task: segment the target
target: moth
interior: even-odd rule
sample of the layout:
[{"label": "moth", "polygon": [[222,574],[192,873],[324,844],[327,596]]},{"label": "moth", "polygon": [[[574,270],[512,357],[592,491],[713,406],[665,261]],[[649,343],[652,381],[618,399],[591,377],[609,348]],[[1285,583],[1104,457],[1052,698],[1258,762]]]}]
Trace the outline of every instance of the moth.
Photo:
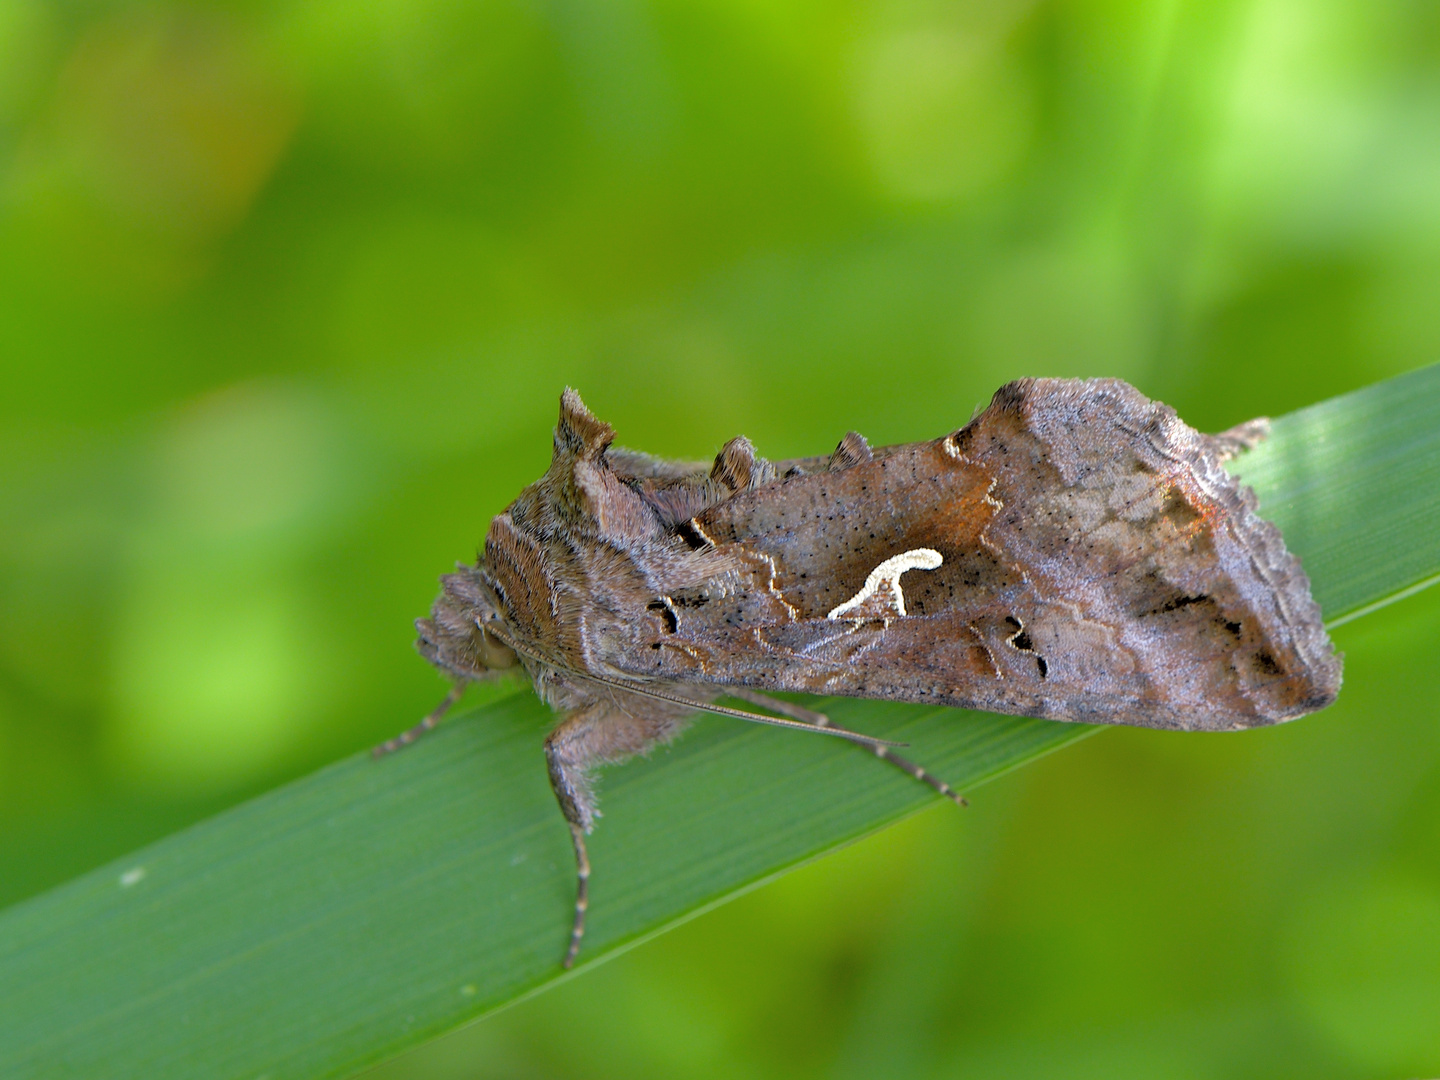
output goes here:
[{"label": "moth", "polygon": [[[445,576],[430,617],[417,621],[419,651],[455,682],[442,706],[377,753],[404,745],[435,724],[468,683],[519,664],[560,718],[544,743],[549,777],[572,837],[577,867],[576,902],[564,967],[574,964],[584,933],[590,866],[584,840],[597,819],[593,773],[675,737],[698,710],[849,739],[960,803],[952,788],[894,752],[895,744],[832,726],[823,715],[765,695],[784,691],[936,704],[1061,720],[1199,731],[1237,730],[1289,720],[1331,704],[1342,672],[1300,564],[1222,462],[1266,436],[1264,419],[1207,437],[1121,380],[1026,379],[1006,384],[968,425],[931,441],[876,448],[851,431],[828,456],[769,462],[742,436],[728,442],[710,465],[665,460],[613,446],[614,431],[565,390],[548,470],[491,523],[478,562]],[[723,696],[763,708],[764,714],[715,703]]]}]

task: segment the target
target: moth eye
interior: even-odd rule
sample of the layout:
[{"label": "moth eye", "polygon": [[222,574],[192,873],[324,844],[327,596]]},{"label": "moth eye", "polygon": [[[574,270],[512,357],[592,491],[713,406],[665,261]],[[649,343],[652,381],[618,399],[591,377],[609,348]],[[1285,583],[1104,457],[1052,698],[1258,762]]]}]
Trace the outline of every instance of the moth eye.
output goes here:
[{"label": "moth eye", "polygon": [[509,646],[482,630],[480,642],[476,653],[483,667],[493,670],[502,670],[519,665],[519,657]]}]

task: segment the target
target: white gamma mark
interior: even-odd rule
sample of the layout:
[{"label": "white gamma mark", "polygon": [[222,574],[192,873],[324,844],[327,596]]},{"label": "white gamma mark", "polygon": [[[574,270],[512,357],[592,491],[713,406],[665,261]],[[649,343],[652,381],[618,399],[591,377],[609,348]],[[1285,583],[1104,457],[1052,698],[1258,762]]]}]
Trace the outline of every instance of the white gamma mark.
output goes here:
[{"label": "white gamma mark", "polygon": [[937,550],[920,547],[892,557],[879,564],[868,576],[863,586],[853,598],[831,610],[827,615],[828,619],[834,620],[844,617],[847,613],[864,606],[881,588],[887,588],[891,591],[894,608],[901,617],[907,614],[899,578],[907,571],[914,569],[934,570],[942,564],[943,558]]}]

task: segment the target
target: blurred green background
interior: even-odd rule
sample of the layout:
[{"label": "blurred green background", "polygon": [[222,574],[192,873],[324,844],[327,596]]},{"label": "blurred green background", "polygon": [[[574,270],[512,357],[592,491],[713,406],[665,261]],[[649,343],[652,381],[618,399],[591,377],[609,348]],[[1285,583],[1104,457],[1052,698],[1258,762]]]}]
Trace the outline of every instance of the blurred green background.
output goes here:
[{"label": "blurred green background", "polygon": [[[741,431],[772,457],[825,452],[852,426],[879,443],[930,437],[959,425],[1003,380],[1021,375],[1122,375],[1205,430],[1295,408],[1440,358],[1440,6],[1426,0],[791,2],[752,0],[295,0],[205,5],[0,0],[0,899],[12,902],[411,724],[444,690],[411,648],[411,619],[427,610],[438,574],[474,554],[489,518],[544,468],[559,389],[569,382],[632,446],[701,458]],[[1440,602],[1433,590],[1339,630],[1348,686],[1330,712],[1244,737],[1110,731],[977,792],[968,813],[939,808],[733,903],[560,988],[380,1068],[375,1077],[1402,1077],[1440,1072]]]}]

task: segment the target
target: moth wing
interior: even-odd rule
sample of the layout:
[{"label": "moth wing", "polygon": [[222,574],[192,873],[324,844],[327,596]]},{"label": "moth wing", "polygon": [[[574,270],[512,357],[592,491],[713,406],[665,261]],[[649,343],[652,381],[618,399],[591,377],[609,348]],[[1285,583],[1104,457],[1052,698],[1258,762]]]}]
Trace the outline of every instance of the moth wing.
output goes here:
[{"label": "moth wing", "polygon": [[671,481],[703,477],[710,469],[710,463],[667,459],[622,447],[612,447],[607,449],[606,460],[618,477],[630,481],[659,480]]},{"label": "moth wing", "polygon": [[1186,427],[1172,411],[1116,380],[1026,380],[1006,386],[971,424],[946,438],[873,451],[837,451],[824,468],[751,487],[697,513],[679,534],[695,552],[726,568],[712,579],[671,589],[660,574],[645,612],[600,653],[607,664],[637,677],[955,705],[1003,712],[1092,722],[1216,730],[1273,723],[1329,705],[1339,688],[1340,670],[1299,562],[1286,551],[1277,530],[1254,514],[1254,500],[1219,465],[1224,447]]}]

